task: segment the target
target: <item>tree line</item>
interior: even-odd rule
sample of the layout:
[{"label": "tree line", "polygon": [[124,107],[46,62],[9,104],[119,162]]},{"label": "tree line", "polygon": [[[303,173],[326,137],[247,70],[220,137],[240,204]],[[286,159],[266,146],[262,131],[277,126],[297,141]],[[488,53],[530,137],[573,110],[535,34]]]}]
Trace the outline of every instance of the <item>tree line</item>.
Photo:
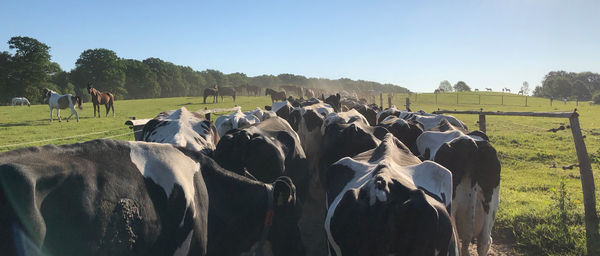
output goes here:
[{"label": "tree line", "polygon": [[131,99],[190,96],[201,96],[205,88],[216,86],[223,87],[229,86],[252,85],[260,87],[276,88],[282,85],[294,85],[302,87],[325,89],[335,91],[343,90],[366,91],[370,90],[387,93],[403,93],[410,92],[406,88],[391,84],[382,84],[376,82],[343,78],[338,79],[310,78],[300,75],[289,74],[249,76],[239,72],[228,74],[212,69],[197,71],[187,66],[178,65],[156,58],[149,58],[142,60],[120,58],[114,51],[102,48],[84,50],[75,62],[75,68],[70,71],[62,70],[59,65],[51,60],[50,47],[34,38],[17,36],[8,41],[9,49],[14,50],[13,54],[6,51],[0,52],[0,104],[6,103],[13,97],[27,97],[33,103],[40,103],[42,99],[40,92],[42,88],[49,88],[63,94],[68,93],[77,95],[88,101],[87,85],[90,83],[99,90],[112,92],[117,99]]},{"label": "tree line", "polygon": [[536,87],[533,92],[533,96],[560,99],[565,98],[571,100],[590,100],[593,96],[594,99],[598,98],[600,104],[600,74],[591,72],[581,72],[581,73],[561,71],[550,71],[544,78],[541,86]]}]

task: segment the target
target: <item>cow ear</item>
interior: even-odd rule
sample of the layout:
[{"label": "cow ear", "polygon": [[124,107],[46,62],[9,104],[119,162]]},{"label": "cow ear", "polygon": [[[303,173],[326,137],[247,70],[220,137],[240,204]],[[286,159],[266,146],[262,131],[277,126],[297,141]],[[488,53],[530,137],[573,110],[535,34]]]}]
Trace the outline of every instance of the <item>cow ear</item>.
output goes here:
[{"label": "cow ear", "polygon": [[374,132],[373,130],[373,135],[380,140],[383,140],[386,134],[390,133],[389,132],[386,128],[377,126],[379,127],[375,127]]},{"label": "cow ear", "polygon": [[487,135],[481,131],[476,130],[476,131],[471,132],[466,135],[471,136],[477,136],[487,141],[489,141],[489,139]]},{"label": "cow ear", "polygon": [[285,176],[280,176],[273,184],[273,197],[275,201],[274,204],[277,207],[288,205],[294,205],[296,201],[296,189],[293,183],[290,178]]},{"label": "cow ear", "polygon": [[338,93],[337,92],[336,97],[338,100],[338,102],[341,98],[340,94]]}]

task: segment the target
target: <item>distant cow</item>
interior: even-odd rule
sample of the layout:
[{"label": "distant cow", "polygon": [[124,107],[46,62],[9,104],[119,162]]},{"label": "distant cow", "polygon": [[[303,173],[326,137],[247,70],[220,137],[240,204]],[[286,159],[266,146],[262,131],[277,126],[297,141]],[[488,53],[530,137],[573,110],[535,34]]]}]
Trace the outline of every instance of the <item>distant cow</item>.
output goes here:
[{"label": "distant cow", "polygon": [[253,113],[242,113],[239,107],[232,114],[228,115],[219,116],[215,122],[216,128],[220,137],[221,137],[228,131],[232,129],[241,128],[249,126],[260,121]]},{"label": "distant cow", "polygon": [[432,131],[425,132],[417,138],[417,147],[425,159],[433,160],[447,168],[452,172],[453,183],[452,214],[455,218],[459,237],[462,241],[462,255],[468,255],[468,247],[473,239],[477,239],[477,250],[479,255],[486,255],[492,242],[491,233],[499,202],[499,190],[501,166],[496,151],[490,144],[486,135],[479,131],[466,134],[461,130],[451,129],[444,132]]},{"label": "distant cow", "polygon": [[486,88],[485,87],[486,91],[491,92],[492,90],[492,88]]},{"label": "distant cow", "polygon": [[452,181],[450,172],[445,168],[431,161],[422,162],[411,154],[407,148],[389,133],[377,148],[362,153],[352,158],[346,157],[333,164],[327,171],[327,202],[328,208],[325,225],[331,255],[458,255],[456,240],[451,218],[447,210],[450,206]]},{"label": "distant cow", "polygon": [[377,125],[386,128],[390,132],[407,147],[408,147],[413,154],[417,156],[421,154],[420,153],[417,147],[416,142],[417,138],[423,133],[423,125],[416,121],[410,120],[406,120],[399,118],[395,116],[389,116]]},{"label": "distant cow", "polygon": [[275,255],[304,255],[294,215],[295,187],[289,178],[283,177],[267,184],[247,179],[222,169],[211,159],[202,154],[167,144],[105,140],[68,145],[35,147],[0,153],[0,238],[0,250],[7,255],[17,255],[23,251],[29,254],[70,255],[238,255],[251,250],[252,245],[264,241],[270,244]]},{"label": "distant cow", "polygon": [[142,141],[152,142],[167,143],[186,148],[190,150],[201,152],[209,154],[214,150],[219,140],[219,137],[215,125],[210,121],[205,119],[203,115],[196,112],[190,112],[184,107],[177,110],[165,112],[161,113],[155,118],[147,122],[144,126],[141,138]]},{"label": "distant cow", "polygon": [[251,114],[257,117],[261,122],[267,119],[277,116],[275,112],[268,110],[263,110],[258,107],[254,110],[244,112],[245,115],[250,114]]}]

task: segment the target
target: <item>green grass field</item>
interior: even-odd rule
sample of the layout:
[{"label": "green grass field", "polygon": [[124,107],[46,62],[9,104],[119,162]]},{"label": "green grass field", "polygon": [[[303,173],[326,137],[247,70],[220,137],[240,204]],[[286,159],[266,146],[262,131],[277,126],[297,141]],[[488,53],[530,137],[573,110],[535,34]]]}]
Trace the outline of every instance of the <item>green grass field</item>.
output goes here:
[{"label": "green grass field", "polygon": [[[511,244],[519,253],[538,255],[580,255],[585,253],[585,241],[583,221],[583,203],[578,168],[563,170],[560,166],[578,163],[570,129],[551,133],[546,130],[568,123],[568,119],[525,117],[487,116],[487,132],[493,145],[497,150],[502,164],[500,206],[493,235],[495,241]],[[0,107],[0,152],[22,147],[49,144],[62,144],[80,142],[98,138],[110,138],[124,140],[133,140],[133,135],[123,123],[131,117],[150,118],[165,110],[175,109],[184,106],[193,111],[206,108],[229,108],[236,104],[247,110],[271,104],[268,97],[239,97],[235,104],[227,97],[225,103],[211,104],[202,104],[202,99],[193,97],[139,100],[122,100],[115,103],[116,117],[93,118],[91,103],[86,103],[80,113],[80,122],[49,122],[49,111],[47,105],[35,105],[30,108],[5,106]],[[525,108],[525,97],[505,94],[503,101],[500,93],[465,93],[459,95],[459,105],[456,105],[456,94],[439,94],[435,105],[435,94],[411,94],[412,110],[424,110],[429,112],[439,109],[462,110],[509,111],[573,111],[576,107],[580,115],[581,126],[586,137],[586,145],[592,159],[596,185],[600,180],[599,166],[600,160],[600,106],[580,102],[578,107],[572,102],[554,101],[551,108],[548,99],[528,97],[528,106]],[[455,115],[472,129],[477,130],[477,115]],[[392,103],[399,107],[404,105],[406,95],[396,95]],[[558,168],[549,168],[555,161]],[[70,112],[62,110],[63,117]]]}]

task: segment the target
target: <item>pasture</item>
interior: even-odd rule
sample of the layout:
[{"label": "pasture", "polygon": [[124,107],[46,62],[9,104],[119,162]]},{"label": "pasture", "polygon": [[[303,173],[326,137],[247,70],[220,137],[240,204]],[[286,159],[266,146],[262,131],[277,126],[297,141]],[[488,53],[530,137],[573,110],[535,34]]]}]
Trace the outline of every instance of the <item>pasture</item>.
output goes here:
[{"label": "pasture", "polygon": [[[579,255],[584,253],[585,247],[582,194],[578,168],[564,170],[560,167],[577,163],[571,131],[567,129],[553,133],[546,130],[568,124],[568,119],[521,117],[487,116],[487,133],[502,162],[500,205],[493,234],[495,243],[511,244],[519,253],[545,255]],[[271,104],[271,98],[262,97],[238,97],[235,104],[230,97],[216,104],[202,104],[202,97],[190,97],[135,100],[119,100],[115,102],[115,116],[104,117],[104,108],[100,118],[93,119],[91,102],[84,103],[83,110],[77,109],[80,114],[80,121],[49,122],[48,105],[33,105],[29,107],[0,106],[0,152],[28,146],[75,143],[100,138],[111,138],[121,140],[133,140],[133,134],[123,123],[131,117],[150,118],[165,110],[176,109],[184,106],[191,111],[207,108],[228,108],[238,104],[245,111]],[[430,112],[439,109],[502,111],[571,111],[577,107],[591,160],[597,187],[600,181],[598,168],[600,163],[600,106],[592,106],[587,103],[580,103],[578,107],[572,102],[555,101],[551,108],[548,99],[528,97],[528,107],[523,106],[524,96],[506,95],[503,102],[498,101],[499,93],[465,93],[459,95],[459,105],[456,104],[456,94],[438,94],[438,104],[435,104],[435,94],[411,95],[411,109],[415,111],[420,109]],[[473,130],[477,129],[477,115],[454,115]],[[396,95],[392,103],[402,109],[406,95]],[[69,111],[62,110],[62,116],[66,115]],[[384,95],[384,103],[387,107],[387,100]]]}]

